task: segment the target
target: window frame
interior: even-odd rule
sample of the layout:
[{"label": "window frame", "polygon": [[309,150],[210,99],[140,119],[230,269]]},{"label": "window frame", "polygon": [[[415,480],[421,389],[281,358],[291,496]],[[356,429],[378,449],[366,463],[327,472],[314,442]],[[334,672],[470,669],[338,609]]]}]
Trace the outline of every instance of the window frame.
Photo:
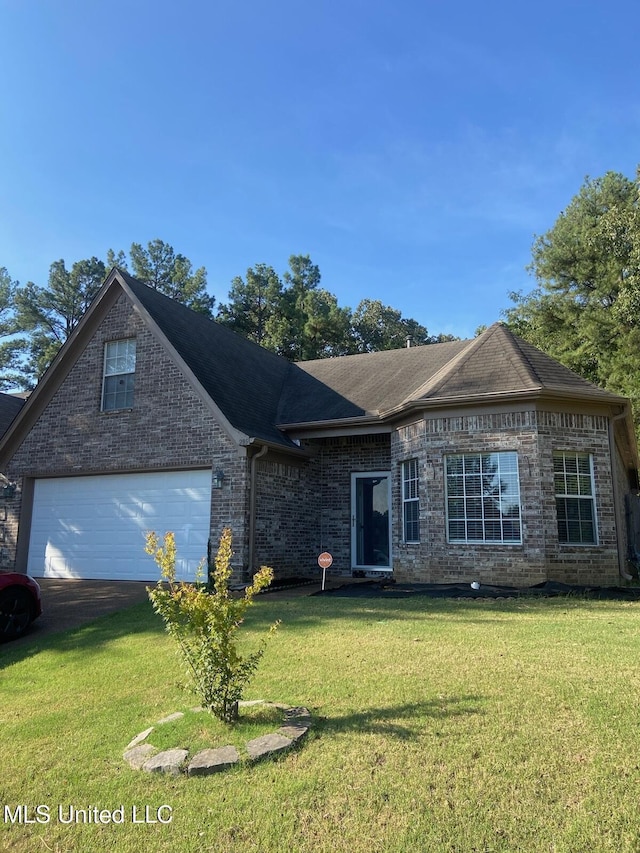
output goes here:
[{"label": "window frame", "polygon": [[[131,338],[122,338],[105,342],[103,352],[103,361],[101,407],[101,412],[110,412],[128,410],[133,409],[134,395],[134,379],[136,371],[137,355],[136,337]],[[107,386],[114,385],[113,380],[126,381],[127,385],[123,391],[113,391]],[[124,368],[117,372],[110,369],[110,362],[116,362],[117,367],[117,359],[124,359]],[[117,352],[118,345],[126,344],[126,350],[122,353]],[[129,368],[126,363],[127,359],[133,359]],[[107,405],[107,401],[113,399],[113,404]],[[111,350],[115,347],[116,351],[113,355]],[[124,378],[133,377],[129,380]]]},{"label": "window frame", "polygon": [[[561,547],[593,547],[599,545],[595,475],[593,454],[587,451],[553,449],[553,465],[554,493],[556,513],[556,524],[558,536],[558,542]],[[580,532],[580,538],[570,539],[570,525],[572,521],[578,525]],[[582,534],[583,526],[587,523],[592,526],[593,536],[588,540],[584,539]],[[570,519],[567,510],[570,501],[574,503],[578,516]],[[576,478],[576,492],[567,490],[567,481],[571,476]],[[573,457],[576,462],[576,471],[567,471],[567,459]],[[590,506],[590,519],[582,518],[580,509],[586,505]],[[588,472],[580,471],[579,458],[588,460]],[[581,484],[588,478],[590,493],[583,493]],[[559,476],[564,480],[565,491],[559,491],[557,486]],[[556,461],[562,457],[562,471],[556,471]],[[560,511],[560,502],[564,502],[565,512],[562,518]],[[562,538],[561,531],[562,524],[566,529],[566,538]]]},{"label": "window frame", "polygon": [[[404,544],[420,544],[420,523],[419,468],[418,458],[414,458],[402,461],[401,469],[402,524],[403,540]],[[417,534],[409,537],[408,533],[410,525]],[[409,517],[409,510],[413,515],[415,512],[415,517]]]},{"label": "window frame", "polygon": [[[448,544],[519,547],[523,545],[522,499],[519,471],[519,454],[516,450],[461,452],[446,454],[444,460],[446,535]],[[483,480],[490,476],[494,482],[497,475],[497,499],[485,491]],[[511,518],[503,513],[500,504],[511,496],[511,505],[517,508],[517,515]],[[496,471],[484,470],[484,460],[488,457],[498,457],[498,466]],[[504,535],[508,524],[517,532],[517,537]],[[503,489],[501,475],[508,479],[509,486],[515,490],[511,495],[508,487]],[[454,525],[463,525],[464,536],[454,534]],[[452,470],[454,460],[462,460],[462,467],[457,471]],[[492,529],[500,531],[500,537],[490,535]],[[494,508],[493,513],[486,513],[490,501]],[[500,459],[504,459],[504,471],[500,470]],[[473,535],[473,531],[481,531],[481,535]],[[470,507],[477,507],[472,515]],[[458,510],[454,515],[453,508]]]}]

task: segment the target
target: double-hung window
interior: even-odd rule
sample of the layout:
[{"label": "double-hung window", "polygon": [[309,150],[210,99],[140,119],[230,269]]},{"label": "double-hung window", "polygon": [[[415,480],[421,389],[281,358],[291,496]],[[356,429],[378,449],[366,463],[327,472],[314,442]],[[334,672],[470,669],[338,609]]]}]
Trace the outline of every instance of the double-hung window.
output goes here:
[{"label": "double-hung window", "polygon": [[103,389],[102,400],[102,411],[109,411],[132,408],[133,404],[135,370],[136,364],[136,344],[135,339],[125,339],[106,343],[104,354]]},{"label": "double-hung window", "polygon": [[446,456],[445,461],[448,540],[452,543],[520,544],[522,540],[521,531],[521,510],[517,452],[508,451],[491,453],[465,453]]},{"label": "double-hung window", "polygon": [[595,506],[595,494],[592,457],[587,453],[562,451],[553,453],[554,479],[559,542],[567,544],[597,544],[597,537]]},{"label": "double-hung window", "polygon": [[419,497],[418,488],[419,484],[418,463],[417,459],[413,459],[403,462],[402,467],[403,524],[403,538],[406,543],[416,543],[420,541],[419,504]]}]

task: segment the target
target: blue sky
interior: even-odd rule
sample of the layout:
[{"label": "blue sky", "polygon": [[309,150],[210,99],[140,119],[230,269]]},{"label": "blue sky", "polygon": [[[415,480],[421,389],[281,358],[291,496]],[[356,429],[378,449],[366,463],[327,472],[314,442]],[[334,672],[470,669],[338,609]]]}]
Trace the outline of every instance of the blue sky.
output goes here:
[{"label": "blue sky", "polygon": [[380,299],[425,324],[430,332],[472,336],[479,325],[492,323],[509,304],[508,291],[534,287],[526,268],[534,235],[547,231],[589,174],[594,178],[612,169],[633,178],[640,159],[640,56],[635,43],[639,14],[632,2],[518,2],[419,0],[285,0],[230,2],[117,0],[0,0],[0,262],[15,280],[46,284],[50,262],[63,257],[67,263],[159,237],[208,271],[209,290],[224,302],[232,278],[256,263],[272,264],[282,274],[290,254],[309,254],[322,272],[322,285],[353,309],[362,298]]}]

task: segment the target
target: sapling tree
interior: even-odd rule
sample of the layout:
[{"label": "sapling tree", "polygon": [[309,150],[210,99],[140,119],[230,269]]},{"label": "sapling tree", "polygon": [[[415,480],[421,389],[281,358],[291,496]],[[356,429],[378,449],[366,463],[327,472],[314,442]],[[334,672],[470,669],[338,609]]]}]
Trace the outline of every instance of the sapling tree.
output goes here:
[{"label": "sapling tree", "polygon": [[153,606],[163,619],[168,632],[177,642],[179,655],[190,679],[194,691],[204,706],[223,722],[232,723],[238,719],[238,703],[264,652],[267,640],[277,628],[279,622],[274,623],[255,651],[243,655],[238,648],[237,633],[243,621],[245,613],[257,593],[268,587],[273,578],[273,570],[263,565],[254,576],[252,584],[246,588],[243,595],[235,596],[228,590],[231,575],[232,541],[231,529],[225,527],[221,537],[211,577],[212,588],[202,582],[203,566],[198,569],[196,584],[176,581],[176,549],[174,533],[166,532],[162,545],[154,532],[147,533],[145,551],[155,558],[161,576],[156,586],[147,590]]}]

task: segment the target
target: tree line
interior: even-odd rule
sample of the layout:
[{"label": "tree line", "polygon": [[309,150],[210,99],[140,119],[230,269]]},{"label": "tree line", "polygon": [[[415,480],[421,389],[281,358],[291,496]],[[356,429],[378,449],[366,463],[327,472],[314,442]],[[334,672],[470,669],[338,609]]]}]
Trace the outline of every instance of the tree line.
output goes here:
[{"label": "tree line", "polygon": [[69,268],[63,259],[51,263],[47,285],[43,286],[30,281],[23,285],[13,280],[6,268],[0,268],[0,390],[29,389],[35,385],[82,317],[113,266],[117,266],[159,291],[290,360],[305,360],[403,347],[410,337],[414,346],[454,339],[448,335],[431,336],[422,324],[378,300],[365,299],[353,310],[340,306],[335,295],[322,287],[319,267],[306,255],[290,255],[287,270],[280,276],[271,265],[257,264],[232,280],[227,302],[216,306],[214,297],[207,293],[207,273],[204,267],[194,269],[190,260],[164,241],[157,239],[146,244],[132,243],[129,252],[109,250],[104,261],[94,257],[73,262]]},{"label": "tree line", "polygon": [[536,280],[536,287],[529,293],[515,292],[510,294],[511,306],[503,312],[506,323],[515,333],[528,340],[585,378],[609,390],[631,398],[636,424],[640,429],[640,253],[639,174],[634,181],[612,170],[601,177],[587,179],[548,231],[534,239],[529,270]]},{"label": "tree line", "polygon": [[414,346],[454,339],[448,335],[429,336],[427,328],[414,319],[402,317],[401,312],[377,300],[363,299],[354,310],[340,306],[334,293],[320,287],[321,277],[319,267],[312,262],[308,255],[291,255],[287,268],[281,278],[272,266],[258,264],[248,269],[244,278],[237,276],[232,281],[227,303],[218,307],[217,320],[264,347],[293,361],[314,359],[398,348],[406,345],[408,337]]},{"label": "tree line", "polygon": [[[74,262],[69,269],[62,259],[51,264],[47,286],[14,282],[6,269],[0,267],[0,389],[32,388],[87,309],[112,266],[117,265],[153,287],[288,359],[302,360],[404,347],[408,336],[416,346],[453,339],[445,335],[431,336],[422,324],[378,300],[363,299],[354,310],[339,305],[336,295],[321,287],[321,272],[307,255],[292,255],[282,276],[270,265],[257,264],[232,280],[227,301],[217,306],[207,291],[207,274],[204,266],[194,270],[190,260],[159,239],[144,245],[133,243],[128,253],[109,251],[104,262],[95,257]],[[532,291],[509,293],[511,305],[503,311],[504,322],[515,332],[579,374],[602,387],[630,398],[640,434],[640,172],[634,180],[612,171],[596,179],[588,178],[548,231],[534,238],[529,271],[537,281]]]}]

